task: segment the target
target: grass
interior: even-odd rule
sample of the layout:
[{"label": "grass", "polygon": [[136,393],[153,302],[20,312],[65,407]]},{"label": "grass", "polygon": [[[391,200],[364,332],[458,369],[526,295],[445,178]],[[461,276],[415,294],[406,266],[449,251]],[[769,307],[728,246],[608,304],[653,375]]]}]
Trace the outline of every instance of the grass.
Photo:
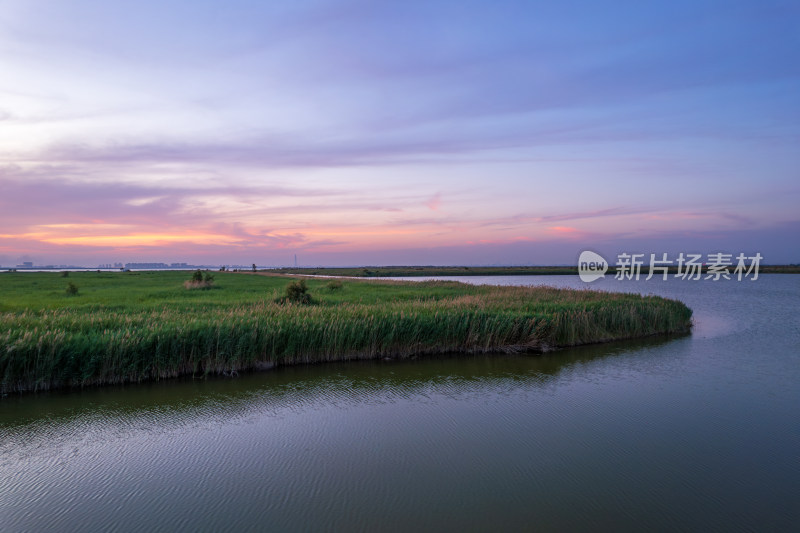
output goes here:
[{"label": "grass", "polygon": [[345,280],[305,279],[311,304],[295,303],[283,297],[292,277],[217,272],[213,290],[185,290],[186,272],[144,272],[110,273],[72,272],[69,279],[81,288],[78,294],[67,295],[65,280],[55,273],[0,273],[0,391],[7,392],[159,379],[186,374],[202,375],[244,370],[268,365],[383,357],[403,357],[442,352],[521,352],[688,330],[692,312],[680,302],[651,296],[542,288],[475,286],[452,282],[408,282]]}]

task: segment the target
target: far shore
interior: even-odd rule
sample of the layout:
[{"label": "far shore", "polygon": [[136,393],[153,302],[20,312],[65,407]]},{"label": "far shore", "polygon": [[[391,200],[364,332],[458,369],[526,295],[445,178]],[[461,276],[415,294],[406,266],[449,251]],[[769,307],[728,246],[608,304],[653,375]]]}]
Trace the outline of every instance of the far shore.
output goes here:
[{"label": "far shore", "polygon": [[[314,275],[336,277],[414,277],[437,276],[501,276],[524,275],[578,275],[578,266],[398,266],[320,267],[281,267],[257,266],[255,271],[278,274],[299,275]],[[221,266],[196,266],[159,268],[131,268],[53,267],[0,267],[0,273],[27,272],[123,272],[135,271],[180,272],[198,270],[209,271],[222,270]],[[800,265],[760,265],[759,274],[800,274]],[[225,267],[225,271],[238,272],[253,272],[251,267]],[[645,263],[640,270],[641,274],[649,275],[649,266]],[[668,274],[678,274],[677,266],[669,266]],[[618,270],[612,264],[606,273],[614,275]],[[701,267],[701,273],[707,273],[707,265]]]},{"label": "far shore", "polygon": [[[259,271],[281,274],[304,275],[320,275],[336,277],[417,277],[440,276],[507,276],[530,275],[578,275],[578,268],[574,266],[509,266],[487,267],[461,266],[370,266],[366,267],[307,267],[264,269]],[[759,269],[759,274],[774,274],[778,273],[795,274],[800,274],[800,265],[762,265]],[[641,274],[649,275],[649,265],[642,265]],[[668,269],[668,274],[675,274],[679,271],[675,265]],[[612,275],[618,271],[612,265],[607,272]],[[705,265],[700,269],[704,273],[708,272]]]}]

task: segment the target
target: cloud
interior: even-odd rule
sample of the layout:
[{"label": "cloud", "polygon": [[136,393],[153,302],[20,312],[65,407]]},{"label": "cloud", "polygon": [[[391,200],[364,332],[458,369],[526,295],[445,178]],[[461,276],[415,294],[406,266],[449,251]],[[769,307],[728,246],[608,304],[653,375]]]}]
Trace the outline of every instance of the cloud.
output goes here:
[{"label": "cloud", "polygon": [[0,216],[6,225],[42,224],[70,222],[90,222],[106,220],[122,223],[168,223],[189,225],[206,220],[215,210],[196,201],[208,198],[228,199],[246,202],[250,199],[316,199],[337,196],[341,192],[331,188],[311,188],[265,184],[254,186],[209,184],[177,186],[168,184],[97,182],[82,174],[80,167],[46,165],[24,170],[17,166],[0,167],[0,179],[3,183],[3,194],[0,198]]},{"label": "cloud", "polygon": [[[791,53],[798,48],[797,11],[784,3],[696,2],[598,4],[495,2],[380,3],[318,0],[296,3],[233,1],[230,6],[142,1],[134,7],[98,2],[46,6],[34,0],[9,0],[0,23],[0,61],[4,70],[0,116],[0,214],[7,247],[85,250],[106,248],[117,236],[121,249],[150,253],[179,251],[192,254],[296,249],[371,251],[378,245],[420,250],[468,241],[488,243],[611,235],[620,240],[682,234],[691,242],[701,230],[763,229],[791,216],[798,163],[800,66]],[[144,246],[148,242],[169,242],[168,247]]]},{"label": "cloud", "polygon": [[424,205],[430,209],[430,210],[437,211],[441,205],[442,201],[441,198],[441,194],[437,192],[437,193],[432,196]]},{"label": "cloud", "polygon": [[566,234],[575,233],[579,230],[573,227],[561,226],[553,226],[548,228],[551,231],[555,232],[559,234]]},{"label": "cloud", "polygon": [[[76,123],[68,126],[43,123],[35,136],[18,124],[9,125],[32,139],[3,157],[45,163],[139,165],[182,162],[208,165],[271,168],[319,168],[407,163],[439,157],[459,157],[502,149],[672,140],[696,137],[752,140],[763,135],[770,116],[794,105],[800,66],[785,55],[799,44],[786,11],[780,7],[715,9],[680,3],[669,7],[631,5],[611,9],[585,5],[579,18],[567,7],[523,6],[511,2],[458,8],[440,2],[412,6],[322,2],[291,9],[244,5],[220,12],[208,6],[193,12],[151,4],[145,9],[165,15],[157,24],[139,8],[122,19],[110,8],[85,16],[103,23],[77,33],[67,22],[74,13],[36,15],[42,30],[20,37],[56,54],[65,44],[101,51],[85,60],[87,73],[120,68],[114,74],[136,82],[133,91],[123,90],[115,81],[95,78],[98,103],[83,95],[88,87],[64,85],[68,98],[57,104],[40,102],[41,86],[31,81],[17,87],[39,103],[29,115],[59,118],[67,108]],[[148,50],[144,66],[163,58],[166,65],[207,58],[203,69],[189,69],[163,87],[163,72],[143,67],[140,47]],[[180,80],[205,89],[187,97]],[[149,40],[125,40],[147,27]],[[184,23],[168,29],[165,20],[180,20]],[[56,67],[46,63],[39,67],[45,75]],[[181,35],[182,47],[174,47],[175,32]],[[38,80],[36,76],[17,76],[19,80]],[[291,30],[278,31],[285,21]]]}]

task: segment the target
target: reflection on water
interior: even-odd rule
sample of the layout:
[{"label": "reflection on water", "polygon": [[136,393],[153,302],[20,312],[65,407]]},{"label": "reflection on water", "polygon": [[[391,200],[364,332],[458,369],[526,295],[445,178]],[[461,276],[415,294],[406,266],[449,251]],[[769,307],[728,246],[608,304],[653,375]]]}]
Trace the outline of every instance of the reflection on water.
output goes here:
[{"label": "reflection on water", "polygon": [[[5,398],[0,409],[0,427],[4,430],[42,425],[52,430],[57,426],[74,424],[75,420],[88,416],[110,418],[123,427],[129,426],[132,419],[142,417],[149,419],[168,417],[184,420],[217,418],[227,421],[242,416],[242,412],[273,412],[283,409],[295,410],[316,402],[333,403],[360,403],[376,401],[382,396],[409,397],[431,388],[452,396],[476,383],[494,392],[514,388],[544,385],[560,373],[578,364],[588,364],[593,360],[660,344],[677,336],[665,336],[601,345],[591,345],[537,356],[496,354],[487,356],[456,354],[410,360],[359,361],[278,368],[270,372],[243,374],[234,379],[221,377],[198,379],[189,377],[158,382],[89,388],[84,390],[39,392],[34,399],[29,395],[11,395]],[[0,450],[11,453],[13,447],[7,441],[0,443]]]},{"label": "reflection on water", "polygon": [[[655,292],[682,299],[695,309],[696,327],[693,335],[582,347],[539,356],[456,356],[403,361],[356,362],[283,368],[229,379],[185,380],[9,397],[0,400],[0,522],[2,531],[45,530],[375,530],[488,530],[643,529],[791,530],[798,520],[800,427],[797,423],[800,369],[800,276],[767,276],[753,284],[607,284],[601,289]],[[577,278],[543,277],[547,283],[580,286]],[[530,283],[530,277],[490,282]]]}]

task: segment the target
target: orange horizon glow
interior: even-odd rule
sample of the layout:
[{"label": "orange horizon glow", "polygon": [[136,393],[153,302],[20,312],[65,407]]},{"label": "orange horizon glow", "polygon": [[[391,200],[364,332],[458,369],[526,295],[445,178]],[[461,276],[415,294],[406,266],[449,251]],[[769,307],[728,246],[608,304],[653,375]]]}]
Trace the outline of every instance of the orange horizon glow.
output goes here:
[{"label": "orange horizon glow", "polygon": [[[93,223],[65,221],[34,225],[16,233],[0,233],[0,241],[26,242],[31,250],[50,245],[66,250],[71,247],[84,250],[99,249],[111,255],[137,249],[147,249],[151,255],[161,249],[166,255],[178,247],[182,253],[200,253],[204,247],[247,249],[264,251],[293,249],[308,252],[322,251],[355,252],[385,249],[409,249],[425,247],[524,244],[528,245],[561,240],[573,241],[599,238],[633,228],[643,234],[657,229],[658,220],[670,219],[677,230],[690,228],[698,217],[708,218],[720,227],[731,226],[731,221],[712,213],[660,212],[641,216],[635,213],[608,216],[576,215],[572,225],[549,225],[546,217],[520,217],[506,221],[494,219],[488,225],[486,220],[466,218],[459,220],[445,213],[439,220],[410,219],[405,226],[385,220],[380,224],[368,225],[365,219],[352,215],[350,224],[311,225],[304,222],[285,220],[282,230],[264,231],[255,222],[230,224],[212,222],[193,228],[170,227],[167,221],[162,228],[152,224],[116,223],[106,218]],[[0,246],[0,250],[12,250],[12,246]],[[649,220],[654,226],[646,227]]]}]

